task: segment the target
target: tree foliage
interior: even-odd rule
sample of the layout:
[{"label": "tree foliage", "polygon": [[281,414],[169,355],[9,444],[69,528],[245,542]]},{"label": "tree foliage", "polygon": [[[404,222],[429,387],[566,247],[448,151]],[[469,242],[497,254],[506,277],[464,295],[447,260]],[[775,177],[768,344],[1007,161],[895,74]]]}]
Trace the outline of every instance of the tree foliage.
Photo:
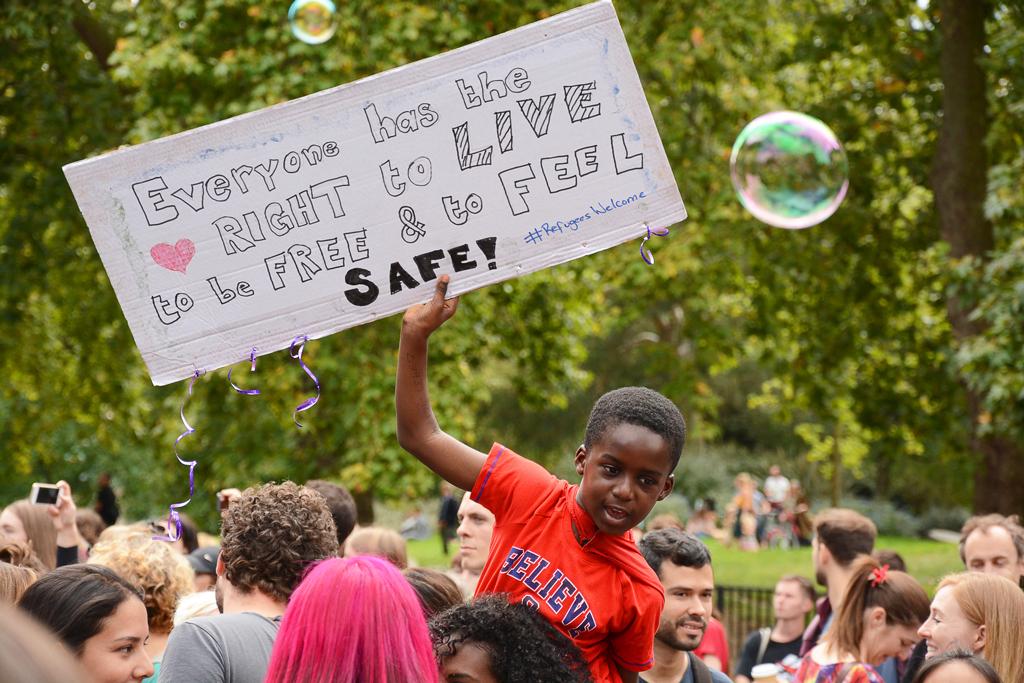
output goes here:
[{"label": "tree foliage", "polygon": [[[984,400],[985,430],[1024,439],[1024,372],[1021,328],[1024,274],[1022,174],[1022,16],[998,3],[989,22],[988,81],[990,169],[985,209],[996,235],[995,251],[982,262],[950,261],[939,235],[930,177],[941,114],[939,11],[896,0],[772,0],[718,5],[693,1],[622,0],[615,5],[691,218],[654,243],[656,266],[643,265],[633,244],[468,295],[458,316],[432,340],[431,375],[435,407],[443,427],[482,449],[498,437],[552,465],[567,461],[595,395],[623,383],[644,383],[664,392],[683,407],[698,445],[738,440],[750,448],[783,448],[831,468],[835,449],[845,469],[877,492],[923,507],[929,494],[964,503],[972,499],[967,476],[977,467],[960,377]],[[153,0],[62,4],[11,0],[0,11],[0,297],[5,333],[0,339],[0,426],[7,449],[0,497],[11,500],[36,479],[84,481],[109,468],[123,486],[131,516],[150,515],[186,495],[184,470],[171,455],[185,385],[152,388],[61,171],[62,164],[283,102],[453,48],[553,14],[576,2],[339,2],[337,35],[321,47],[292,38],[281,3],[268,0]],[[199,379],[185,413],[198,431],[181,441],[182,454],[199,459],[197,516],[211,520],[216,488],[271,479],[336,478],[366,496],[401,499],[425,494],[436,480],[394,442],[393,392],[398,321],[389,318],[308,345],[304,358],[321,379],[322,399],[293,426],[292,409],[314,389],[288,354],[261,359],[256,374],[239,360],[235,381],[264,390],[259,399],[232,393],[222,371]],[[728,152],[738,131],[756,115],[781,108],[803,111],[826,121],[844,142],[851,162],[851,191],[839,213],[819,227],[791,233],[759,224],[735,201],[728,174]],[[954,337],[945,312],[951,294],[970,302],[985,331],[969,340]],[[769,416],[780,428],[747,428]],[[922,491],[922,472],[935,487]]]}]

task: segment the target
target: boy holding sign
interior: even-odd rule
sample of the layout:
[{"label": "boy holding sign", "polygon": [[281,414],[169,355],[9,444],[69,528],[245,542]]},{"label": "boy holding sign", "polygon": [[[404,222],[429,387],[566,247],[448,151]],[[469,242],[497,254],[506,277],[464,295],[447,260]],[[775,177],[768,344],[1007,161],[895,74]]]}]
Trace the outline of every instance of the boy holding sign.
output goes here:
[{"label": "boy holding sign", "polygon": [[596,402],[587,425],[584,443],[575,451],[575,468],[582,479],[578,487],[558,479],[539,466],[496,443],[487,455],[442,432],[432,412],[427,386],[427,346],[429,335],[455,313],[459,299],[445,300],[449,276],[439,278],[432,301],[406,311],[401,334],[396,391],[399,444],[444,478],[494,513],[496,521],[489,554],[476,593],[508,593],[510,600],[529,604],[573,641],[583,654],[596,682],[633,682],[653,664],[653,643],[665,599],[661,583],[635,547],[630,531],[673,489],[674,475],[685,437],[685,423],[676,406],[655,391],[639,388],[620,389],[607,394]]}]

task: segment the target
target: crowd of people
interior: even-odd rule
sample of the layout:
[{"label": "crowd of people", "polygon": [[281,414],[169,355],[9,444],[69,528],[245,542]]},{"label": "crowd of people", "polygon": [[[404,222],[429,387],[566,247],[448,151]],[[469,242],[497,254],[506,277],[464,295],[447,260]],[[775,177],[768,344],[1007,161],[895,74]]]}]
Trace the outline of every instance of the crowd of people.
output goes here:
[{"label": "crowd of people", "polygon": [[429,683],[586,682],[706,683],[792,681],[800,683],[1024,683],[1024,650],[1015,637],[1024,620],[1024,531],[1015,517],[989,515],[971,518],[962,530],[959,552],[966,571],[943,578],[932,599],[896,556],[875,552],[875,524],[853,510],[829,509],[814,516],[810,536],[814,577],[826,592],[819,600],[813,582],[799,575],[780,576],[773,597],[775,621],[749,634],[733,672],[721,620],[714,618],[715,574],[709,547],[681,523],[644,524],[657,501],[669,496],[685,438],[685,424],[677,406],[654,390],[632,387],[611,391],[596,401],[573,461],[580,484],[562,481],[500,443],[481,453],[439,429],[427,394],[427,338],[456,311],[458,300],[445,300],[446,278],[441,278],[433,301],[409,310],[403,323],[396,394],[399,443],[453,486],[466,492],[460,502],[452,489],[441,522],[442,539],[459,538],[458,565],[446,571],[410,566],[403,535],[386,529],[357,527],[355,502],[343,487],[324,481],[272,483],[223,491],[219,539],[199,533],[186,517],[182,525],[118,524],[112,492],[101,503],[115,518],[80,512],[65,481],[54,504],[13,501],[0,515],[0,681],[43,683],[159,681],[163,683]]}]

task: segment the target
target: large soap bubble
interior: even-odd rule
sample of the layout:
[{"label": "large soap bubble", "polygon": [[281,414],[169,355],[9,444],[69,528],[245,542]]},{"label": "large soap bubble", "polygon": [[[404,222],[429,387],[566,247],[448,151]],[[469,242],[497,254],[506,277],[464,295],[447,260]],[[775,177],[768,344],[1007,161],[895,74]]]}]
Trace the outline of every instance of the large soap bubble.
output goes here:
[{"label": "large soap bubble", "polygon": [[289,8],[288,17],[292,32],[301,41],[308,44],[318,44],[326,42],[333,36],[337,28],[336,19],[336,8],[333,0],[294,0]]},{"label": "large soap bubble", "polygon": [[848,164],[845,151],[832,131],[818,119],[797,112],[781,111],[763,115],[750,122],[742,131],[733,145],[730,163],[732,182],[742,204],[758,220],[773,226],[790,229],[806,228],[820,223],[832,215],[843,201],[848,188]]}]

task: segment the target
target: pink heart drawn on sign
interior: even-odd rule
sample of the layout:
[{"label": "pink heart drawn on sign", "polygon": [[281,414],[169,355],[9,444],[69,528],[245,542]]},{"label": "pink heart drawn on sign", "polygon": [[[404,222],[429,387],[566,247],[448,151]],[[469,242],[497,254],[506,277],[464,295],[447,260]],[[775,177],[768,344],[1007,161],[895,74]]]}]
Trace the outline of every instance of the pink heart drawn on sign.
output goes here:
[{"label": "pink heart drawn on sign", "polygon": [[196,251],[194,243],[188,239],[180,239],[173,245],[162,243],[156,245],[151,248],[150,252],[154,262],[166,269],[179,272],[184,274]]}]

